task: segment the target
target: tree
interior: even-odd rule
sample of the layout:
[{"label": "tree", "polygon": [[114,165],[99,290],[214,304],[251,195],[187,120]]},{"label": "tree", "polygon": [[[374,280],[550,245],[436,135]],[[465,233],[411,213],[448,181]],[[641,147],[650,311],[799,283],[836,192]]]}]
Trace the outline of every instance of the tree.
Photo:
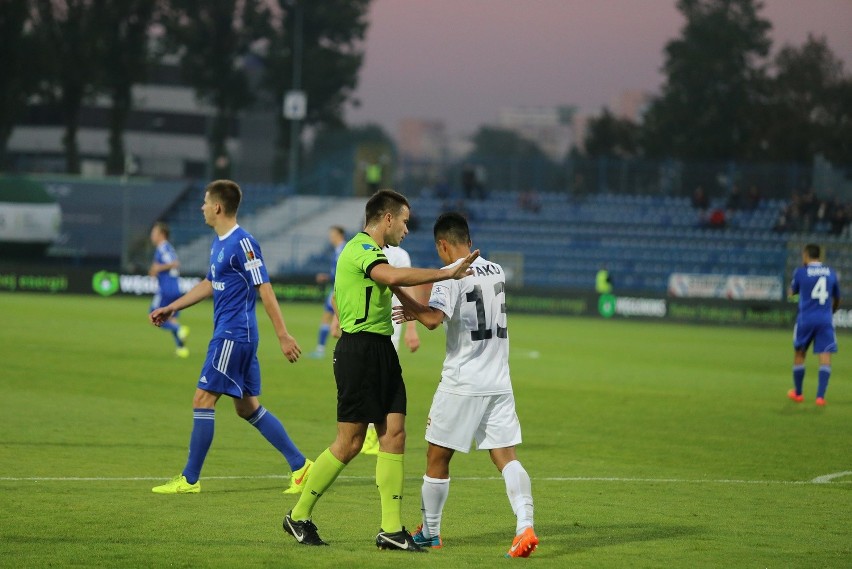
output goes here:
[{"label": "tree", "polygon": [[[519,190],[531,187],[550,187],[562,183],[560,169],[541,149],[538,145],[510,130],[490,127],[481,127],[475,134],[472,140],[474,147],[465,160],[468,164],[484,165],[488,173],[489,185],[506,189]],[[450,179],[457,178],[462,173],[459,167],[457,172],[453,172]]]},{"label": "tree", "polygon": [[313,193],[349,193],[354,192],[364,194],[366,190],[364,184],[367,165],[371,163],[377,163],[381,165],[383,177],[388,181],[392,180],[396,161],[396,151],[394,142],[381,126],[374,124],[368,124],[354,127],[338,126],[324,126],[317,129],[310,151],[305,157],[305,162],[299,188],[313,188]]},{"label": "tree", "polygon": [[394,144],[392,139],[381,126],[374,124],[368,124],[363,126],[354,127],[340,126],[326,126],[318,129],[311,148],[310,157],[316,160],[320,160],[326,156],[344,153],[349,153],[361,143],[383,145],[393,148]]},{"label": "tree", "polygon": [[[371,0],[324,0],[320,2],[305,2],[301,0],[278,0],[283,16],[282,25],[276,28],[267,59],[267,84],[274,94],[276,103],[282,101],[285,93],[292,89],[294,16],[297,2],[303,2],[302,36],[303,40],[302,61],[308,64],[301,65],[301,89],[307,93],[307,113],[303,124],[315,127],[327,127],[332,130],[342,127],[344,105],[352,99],[363,60],[364,48],[363,43],[368,25],[366,12]],[[279,121],[279,176],[283,159],[289,152],[289,121],[281,117]]]},{"label": "tree", "polygon": [[31,0],[6,0],[0,14],[0,75],[4,84],[0,91],[0,172],[6,167],[6,154],[8,141],[17,122],[22,115],[29,97],[37,91],[39,80],[42,75],[38,59],[33,55],[41,52],[36,43],[36,38],[32,30],[31,7]]},{"label": "tree", "polygon": [[614,116],[605,108],[600,116],[592,118],[588,123],[587,132],[584,142],[585,153],[591,157],[608,156],[625,158],[636,156],[638,152],[639,126],[632,121]]},{"label": "tree", "polygon": [[759,102],[758,85],[765,72],[763,63],[771,44],[768,34],[772,25],[758,14],[763,5],[757,0],[678,0],[677,7],[687,20],[680,36],[666,44],[664,70],[666,78],[661,95],[653,101],[645,118],[643,133],[643,146],[650,155],[690,159],[728,160],[742,157],[749,141],[753,139],[755,110]]},{"label": "tree", "polygon": [[183,76],[195,89],[198,98],[214,107],[215,111],[209,134],[210,159],[213,166],[213,177],[229,177],[231,162],[226,142],[240,110],[246,108],[253,100],[245,64],[255,43],[270,36],[272,16],[267,2],[260,0],[171,0],[163,15],[169,50],[179,56]]},{"label": "tree", "polygon": [[109,120],[109,153],[107,161],[107,173],[115,175],[123,174],[125,169],[124,133],[132,106],[132,86],[145,79],[149,58],[148,41],[148,32],[152,23],[158,0],[126,0],[105,2],[98,14],[99,25],[104,32],[102,39],[105,45],[103,52],[103,86],[108,92],[112,103]]},{"label": "tree", "polygon": [[784,161],[808,162],[818,153],[838,163],[852,163],[849,140],[852,136],[852,99],[849,92],[852,77],[844,73],[844,64],[830,49],[825,39],[810,36],[801,47],[784,46],[773,60],[773,75],[766,82],[766,99],[762,116],[762,129],[755,142],[755,154],[762,158]]},{"label": "tree", "polygon": [[85,99],[94,94],[101,67],[100,49],[103,45],[98,41],[103,31],[98,26],[97,14],[103,9],[105,0],[35,0],[34,31],[44,49],[45,61],[49,62],[46,74],[51,85],[50,97],[58,101],[62,116],[65,130],[62,141],[65,153],[67,173],[80,173],[80,155],[77,139],[82,105]]}]

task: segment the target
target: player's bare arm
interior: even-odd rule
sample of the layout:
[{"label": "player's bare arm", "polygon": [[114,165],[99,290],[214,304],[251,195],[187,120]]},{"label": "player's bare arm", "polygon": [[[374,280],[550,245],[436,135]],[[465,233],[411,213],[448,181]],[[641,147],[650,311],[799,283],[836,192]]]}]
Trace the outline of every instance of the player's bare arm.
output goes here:
[{"label": "player's bare arm", "polygon": [[291,363],[295,363],[299,358],[301,354],[301,350],[295,338],[290,335],[286,327],[282,313],[276,297],[270,283],[263,283],[256,287],[267,314],[272,324],[279,341],[281,350],[284,355]]},{"label": "player's bare arm", "polygon": [[402,290],[397,289],[393,289],[397,297],[401,301],[401,306],[394,307],[392,311],[392,319],[398,323],[415,320],[420,322],[429,329],[432,330],[440,326],[444,319],[444,314],[441,310],[422,304]]},{"label": "player's bare arm", "polygon": [[333,314],[332,321],[330,325],[330,332],[333,337],[339,339],[342,335],[342,330],[340,326],[339,316],[336,301],[334,296],[332,293],[331,303],[333,310]]},{"label": "player's bare arm", "polygon": [[178,260],[168,263],[158,263],[156,262],[152,263],[149,269],[149,276],[157,276],[158,273],[168,270],[179,268],[180,264]]},{"label": "player's bare arm", "polygon": [[156,326],[160,326],[171,318],[176,312],[192,306],[203,300],[213,295],[212,281],[205,279],[198,284],[185,294],[167,306],[156,309],[149,316],[150,321]]},{"label": "player's bare arm", "polygon": [[406,345],[412,354],[420,348],[420,341],[419,336],[417,332],[416,326],[416,322],[410,320],[406,325],[405,335],[404,337]]},{"label": "player's bare arm", "polygon": [[386,263],[375,266],[371,271],[369,276],[374,281],[383,285],[397,287],[408,287],[437,282],[450,279],[460,279],[473,274],[469,267],[479,255],[478,249],[469,254],[455,267],[440,269],[434,269],[394,267]]}]

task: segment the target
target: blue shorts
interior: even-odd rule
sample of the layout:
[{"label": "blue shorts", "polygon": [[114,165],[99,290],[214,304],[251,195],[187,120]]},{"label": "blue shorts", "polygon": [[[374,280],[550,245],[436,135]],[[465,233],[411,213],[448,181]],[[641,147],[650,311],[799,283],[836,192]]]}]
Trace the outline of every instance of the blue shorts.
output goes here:
[{"label": "blue shorts", "polygon": [[327,297],[324,305],[325,311],[333,314],[334,310],[332,302],[333,294],[333,290]]},{"label": "blue shorts", "polygon": [[794,339],[793,346],[796,351],[806,351],[813,342],[813,354],[826,353],[836,353],[838,350],[835,331],[834,327],[832,323],[818,322],[803,322],[799,321],[794,328]]},{"label": "blue shorts", "polygon": [[261,391],[261,379],[259,363],[257,357],[257,344],[248,342],[235,342],[231,340],[214,338],[210,343],[197,387],[206,391],[223,394],[239,399],[245,396],[259,396]]},{"label": "blue shorts", "polygon": [[[175,294],[163,294],[159,292],[154,295],[150,306],[149,313],[159,308],[165,307],[175,300],[180,298],[181,294],[178,290]],[[172,317],[177,317],[180,311],[176,311]]]}]

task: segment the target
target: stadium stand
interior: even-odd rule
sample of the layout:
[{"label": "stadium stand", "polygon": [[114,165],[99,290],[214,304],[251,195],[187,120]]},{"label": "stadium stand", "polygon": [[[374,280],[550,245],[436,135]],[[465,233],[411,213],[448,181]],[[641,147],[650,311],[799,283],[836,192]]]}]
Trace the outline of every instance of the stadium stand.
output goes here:
[{"label": "stadium stand", "polygon": [[[431,232],[432,221],[443,211],[462,209],[469,219],[476,247],[511,271],[513,285],[593,291],[595,273],[603,264],[608,267],[618,292],[666,294],[671,272],[736,275],[779,276],[785,285],[793,268],[799,264],[801,247],[807,241],[817,241],[828,248],[828,261],[842,274],[852,274],[852,244],[848,239],[821,234],[811,236],[782,233],[772,230],[783,202],[779,200],[764,200],[757,209],[728,211],[725,228],[711,228],[706,224],[707,211],[725,207],[722,200],[713,201],[705,212],[693,208],[688,197],[633,195],[602,193],[577,201],[564,194],[540,194],[541,208],[537,213],[519,207],[519,193],[494,191],[486,200],[459,201],[425,197],[411,198],[413,216],[419,222],[403,243],[416,266],[440,267]],[[342,223],[350,233],[360,229],[364,198],[290,197],[280,202],[287,190],[262,190],[246,185],[248,215],[241,211],[241,221],[253,230],[264,245],[272,275],[310,277],[327,269],[329,250],[324,238],[328,225]],[[203,249],[209,246],[209,234],[199,220],[197,195],[187,207],[173,208],[170,218],[185,247],[191,234],[198,250],[178,248],[183,259],[203,255]]]},{"label": "stadium stand", "polygon": [[[514,193],[493,193],[488,200],[465,203],[477,247],[481,247],[484,255],[495,258],[508,253],[522,255],[522,266],[514,269],[522,271],[522,284],[528,286],[593,290],[595,273],[602,264],[608,267],[619,291],[666,293],[669,274],[673,272],[783,276],[787,259],[787,237],[771,232],[778,204],[767,202],[754,211],[740,211],[730,214],[728,226],[722,229],[706,228],[701,212],[692,208],[688,198],[600,194],[576,203],[563,194],[541,194],[542,207],[538,214],[518,207],[518,195]],[[439,265],[427,227],[407,239],[406,246],[413,258],[422,264]],[[420,219],[432,219],[445,209],[452,209],[455,204],[417,198],[411,205]]]}]

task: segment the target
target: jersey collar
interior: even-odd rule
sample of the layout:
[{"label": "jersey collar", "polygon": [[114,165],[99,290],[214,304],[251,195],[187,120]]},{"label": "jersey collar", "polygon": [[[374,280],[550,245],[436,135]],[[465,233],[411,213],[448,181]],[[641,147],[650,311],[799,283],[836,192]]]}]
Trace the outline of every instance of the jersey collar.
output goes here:
[{"label": "jersey collar", "polygon": [[219,236],[219,240],[222,241],[226,239],[236,231],[240,226],[237,224],[229,231],[226,234]]}]

